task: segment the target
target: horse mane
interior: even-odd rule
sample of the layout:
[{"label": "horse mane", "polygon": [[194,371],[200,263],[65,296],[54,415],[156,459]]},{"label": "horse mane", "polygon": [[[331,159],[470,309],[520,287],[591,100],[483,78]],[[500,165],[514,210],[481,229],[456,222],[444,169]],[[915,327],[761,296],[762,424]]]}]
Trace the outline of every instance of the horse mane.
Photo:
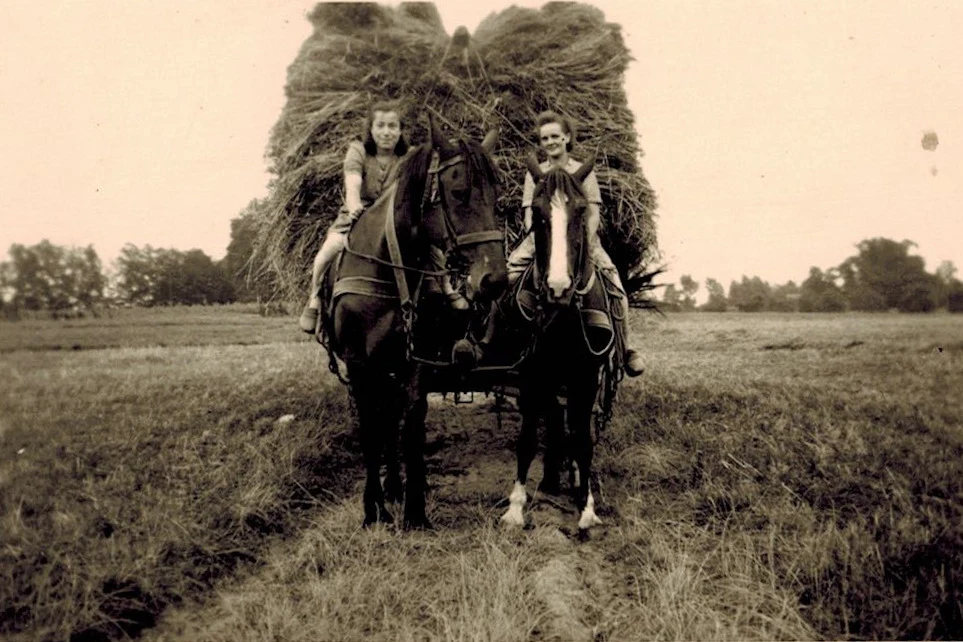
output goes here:
[{"label": "horse mane", "polygon": [[576,181],[572,175],[562,168],[553,168],[545,172],[539,183],[542,192],[552,195],[559,191],[570,197],[577,196],[585,197],[582,186]]},{"label": "horse mane", "polygon": [[459,141],[462,154],[466,159],[469,168],[470,178],[473,185],[477,185],[476,178],[482,176],[487,183],[496,186],[500,183],[499,176],[491,157],[480,144],[474,141],[467,141],[461,138]]},{"label": "horse mane", "polygon": [[397,177],[398,190],[396,198],[398,203],[405,204],[407,209],[417,221],[421,217],[428,181],[428,176],[432,155],[432,148],[428,145],[423,144],[409,150],[398,166]]},{"label": "horse mane", "polygon": [[[399,203],[405,204],[414,217],[420,219],[428,185],[428,172],[430,168],[433,150],[430,145],[424,144],[410,149],[399,165],[397,173],[398,192],[396,197]],[[489,184],[495,185],[499,183],[498,173],[490,156],[479,143],[459,139],[459,147],[466,160],[472,184],[477,186],[479,177]]]}]

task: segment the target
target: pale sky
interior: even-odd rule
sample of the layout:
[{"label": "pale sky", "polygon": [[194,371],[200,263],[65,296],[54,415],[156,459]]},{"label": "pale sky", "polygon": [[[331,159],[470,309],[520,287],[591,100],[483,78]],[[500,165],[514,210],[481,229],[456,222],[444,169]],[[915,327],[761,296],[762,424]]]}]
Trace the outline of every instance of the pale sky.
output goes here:
[{"label": "pale sky", "polygon": [[[963,6],[963,1],[825,0],[595,0],[610,22],[620,23],[633,58],[625,85],[644,151],[643,170],[659,197],[658,239],[670,271],[663,280],[676,283],[682,274],[728,282],[745,274],[776,283],[805,280],[810,266],[833,267],[855,252],[855,243],[876,236],[914,240],[931,273],[942,260],[952,260],[963,272]],[[283,107],[286,70],[312,29],[304,16],[315,3],[302,0],[153,0],[63,0],[56,2],[3,0],[0,13],[0,256],[14,243],[33,244],[45,238],[60,245],[94,245],[106,265],[126,242],[185,250],[199,248],[217,260],[224,256],[230,235],[229,223],[252,198],[265,196],[268,177],[264,155],[269,134]],[[482,0],[468,2],[436,2],[449,34],[461,23],[473,31],[482,18],[513,3]],[[926,151],[920,142],[928,130],[938,134],[939,147]],[[538,8],[542,2],[514,2]]]}]

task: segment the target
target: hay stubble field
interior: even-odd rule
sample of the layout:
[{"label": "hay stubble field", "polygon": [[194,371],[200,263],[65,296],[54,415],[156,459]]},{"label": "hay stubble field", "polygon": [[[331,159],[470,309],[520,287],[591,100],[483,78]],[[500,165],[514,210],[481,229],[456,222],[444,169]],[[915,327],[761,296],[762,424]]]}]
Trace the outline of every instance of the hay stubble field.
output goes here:
[{"label": "hay stubble field", "polygon": [[360,529],[363,474],[350,404],[319,348],[298,333],[292,318],[262,318],[240,307],[123,312],[111,319],[0,324],[0,636],[14,640],[104,640],[139,634],[148,640],[455,639],[459,640],[800,639],[960,638],[963,634],[959,590],[963,571],[963,399],[963,318],[945,315],[809,315],[691,314],[633,317],[634,337],[650,364],[647,374],[621,387],[615,417],[597,448],[604,524],[587,543],[571,537],[576,518],[565,498],[536,498],[529,529],[508,532],[497,524],[513,478],[514,412],[503,413],[499,431],[491,399],[460,406],[435,398],[428,417],[431,532],[406,533],[393,527]]}]

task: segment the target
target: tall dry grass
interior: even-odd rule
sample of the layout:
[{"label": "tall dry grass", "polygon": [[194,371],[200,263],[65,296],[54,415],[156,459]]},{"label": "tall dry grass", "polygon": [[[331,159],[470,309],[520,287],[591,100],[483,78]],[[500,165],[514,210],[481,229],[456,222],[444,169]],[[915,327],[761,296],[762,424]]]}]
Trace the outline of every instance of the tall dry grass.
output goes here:
[{"label": "tall dry grass", "polygon": [[[362,473],[345,393],[327,372],[320,350],[298,338],[262,345],[6,353],[3,360],[0,453],[2,633],[13,639],[103,639],[137,633],[154,640],[519,639],[949,639],[963,637],[958,595],[963,562],[960,471],[963,437],[961,318],[948,316],[691,314],[633,318],[633,338],[649,362],[645,378],[624,382],[612,422],[597,447],[602,525],[587,543],[574,538],[575,513],[563,498],[536,498],[530,530],[506,532],[497,524],[514,475],[512,446],[519,418],[508,412],[499,431],[490,400],[460,407],[434,399],[428,419],[429,515],[438,529],[432,533],[405,533],[393,527],[360,529]],[[298,417],[284,426],[276,420],[289,412]]]}]

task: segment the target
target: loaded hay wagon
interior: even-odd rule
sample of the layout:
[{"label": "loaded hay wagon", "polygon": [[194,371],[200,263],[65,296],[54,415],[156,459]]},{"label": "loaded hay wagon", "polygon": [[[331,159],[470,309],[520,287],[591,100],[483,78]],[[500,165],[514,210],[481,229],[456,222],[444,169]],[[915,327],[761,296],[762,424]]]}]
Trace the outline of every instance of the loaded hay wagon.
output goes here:
[{"label": "loaded hay wagon", "polygon": [[[343,201],[341,162],[348,143],[359,136],[368,103],[386,99],[400,101],[407,109],[406,136],[414,144],[430,139],[427,122],[429,114],[450,135],[479,140],[492,128],[501,133],[494,154],[502,180],[495,211],[505,232],[506,253],[520,240],[522,227],[520,205],[526,157],[538,148],[533,129],[537,113],[550,109],[574,119],[579,132],[571,155],[583,159],[593,157],[603,199],[601,241],[617,266],[631,298],[644,304],[657,256],[654,221],[655,196],[639,165],[641,150],[622,84],[630,58],[618,25],[606,22],[601,10],[581,3],[553,2],[538,10],[513,7],[488,16],[471,35],[462,27],[449,37],[433,3],[404,3],[394,8],[371,3],[320,3],[308,16],[315,29],[288,70],[285,107],[273,130],[267,153],[274,176],[266,206],[259,212],[255,262],[279,286],[279,299],[300,300],[308,287],[311,260]],[[481,391],[514,394],[511,367],[479,368],[468,375],[449,369],[442,349],[434,363],[441,372],[434,387],[438,392]],[[610,376],[602,387],[601,406],[607,417],[618,381]]]}]

